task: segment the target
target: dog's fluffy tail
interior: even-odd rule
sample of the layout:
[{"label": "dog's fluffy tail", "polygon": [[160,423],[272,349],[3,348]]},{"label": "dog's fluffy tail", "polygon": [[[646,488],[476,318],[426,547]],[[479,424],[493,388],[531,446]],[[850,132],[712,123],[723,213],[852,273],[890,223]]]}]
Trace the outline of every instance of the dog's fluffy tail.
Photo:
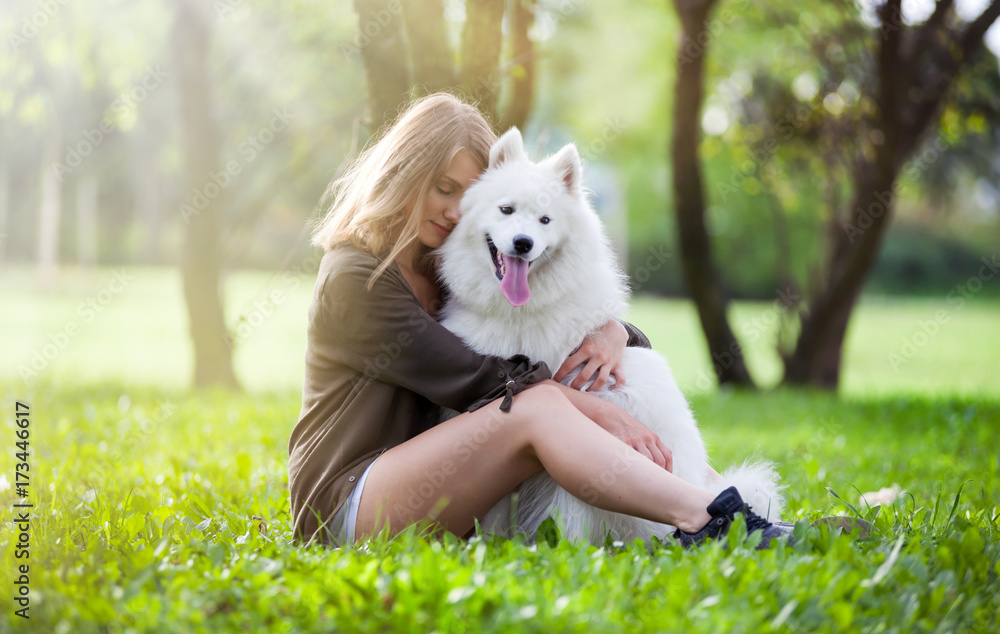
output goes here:
[{"label": "dog's fluffy tail", "polygon": [[722,481],[710,486],[710,492],[717,493],[731,486],[736,487],[744,501],[752,507],[754,512],[771,521],[779,520],[784,506],[784,498],[780,493],[786,486],[779,484],[779,476],[773,464],[767,461],[755,461],[748,459],[742,465],[730,468],[722,474]]}]

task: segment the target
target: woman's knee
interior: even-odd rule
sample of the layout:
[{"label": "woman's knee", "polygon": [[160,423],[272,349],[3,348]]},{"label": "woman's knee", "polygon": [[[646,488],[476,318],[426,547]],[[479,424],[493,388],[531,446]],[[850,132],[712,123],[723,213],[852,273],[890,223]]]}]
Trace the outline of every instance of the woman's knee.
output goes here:
[{"label": "woman's knee", "polygon": [[514,397],[511,410],[512,414],[517,409],[519,418],[530,423],[544,421],[574,408],[568,397],[555,385],[548,383],[544,383],[531,386]]}]

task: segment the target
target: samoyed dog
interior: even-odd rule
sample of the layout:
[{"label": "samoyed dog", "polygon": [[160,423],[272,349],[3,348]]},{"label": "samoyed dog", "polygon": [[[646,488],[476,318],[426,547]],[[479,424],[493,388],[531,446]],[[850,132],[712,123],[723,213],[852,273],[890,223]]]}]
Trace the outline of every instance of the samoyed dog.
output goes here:
[{"label": "samoyed dog", "polygon": [[[626,310],[629,293],[626,276],[615,257],[598,216],[589,204],[582,183],[582,167],[575,144],[536,164],[528,159],[520,132],[513,127],[491,147],[489,167],[467,191],[459,204],[463,217],[439,251],[439,273],[450,294],[442,310],[442,323],[478,353],[508,358],[518,353],[545,362],[554,373],[587,335]],[[673,474],[712,493],[733,485],[758,514],[777,519],[783,504],[777,476],[771,463],[745,463],[713,479],[709,477],[706,449],[688,403],[678,387],[664,357],[650,349],[630,347],[624,351],[623,368],[628,383],[613,390],[613,376],[597,395],[619,406],[658,435],[673,454]],[[609,532],[613,539],[666,537],[675,527],[594,507],[561,488],[544,470],[526,481],[489,512],[482,523],[487,532],[509,536],[516,532],[532,536],[550,514],[560,522],[566,538],[602,544]],[[594,474],[593,488],[607,487],[612,474]],[[577,368],[562,381],[568,385],[582,368]]]}]

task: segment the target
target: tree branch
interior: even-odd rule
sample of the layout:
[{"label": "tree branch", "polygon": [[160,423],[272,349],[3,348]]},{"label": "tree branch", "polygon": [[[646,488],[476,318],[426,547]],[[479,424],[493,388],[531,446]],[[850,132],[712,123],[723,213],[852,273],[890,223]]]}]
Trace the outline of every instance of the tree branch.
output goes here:
[{"label": "tree branch", "polygon": [[960,44],[963,54],[962,64],[974,54],[978,48],[982,43],[985,33],[1000,16],[1000,0],[994,0],[970,25],[960,37]]},{"label": "tree branch", "polygon": [[954,4],[954,0],[938,0],[935,7],[935,10],[925,23],[925,29],[933,30],[937,27],[943,24],[949,12],[952,8]]}]

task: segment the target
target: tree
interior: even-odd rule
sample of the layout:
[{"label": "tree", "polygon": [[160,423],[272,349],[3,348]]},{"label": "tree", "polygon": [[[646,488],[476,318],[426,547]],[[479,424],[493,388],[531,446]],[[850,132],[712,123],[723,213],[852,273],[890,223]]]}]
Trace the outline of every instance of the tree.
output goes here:
[{"label": "tree", "polygon": [[[900,173],[920,146],[939,125],[942,109],[962,75],[971,67],[982,50],[983,35],[1000,14],[1000,0],[996,0],[969,23],[958,18],[951,0],[938,0],[932,15],[918,25],[905,22],[900,0],[889,0],[877,6],[878,27],[864,26],[854,3],[840,2],[831,5],[847,17],[836,23],[829,23],[815,36],[812,52],[817,63],[838,83],[845,79],[841,61],[845,49],[855,49],[860,60],[858,77],[851,78],[859,93],[854,110],[842,116],[837,110],[850,107],[842,103],[825,115],[823,99],[837,96],[833,92],[820,94],[801,135],[858,140],[848,148],[834,148],[826,158],[842,158],[850,180],[849,204],[842,204],[835,179],[830,179],[830,217],[827,223],[826,254],[809,283],[809,298],[788,308],[797,310],[798,332],[794,342],[783,354],[786,384],[836,389],[840,379],[841,354],[849,320],[866,279],[874,265],[894,213]],[[698,126],[697,109],[676,125],[688,127],[675,132],[675,171],[675,178],[687,181],[675,184],[675,190],[689,191],[684,200],[678,195],[677,215],[682,226],[681,239],[686,266],[713,266],[704,229],[700,183],[681,161],[696,158],[689,139],[685,154],[676,153],[677,139]],[[722,344],[739,345],[726,339],[725,310],[719,305],[715,272],[687,277],[700,312],[715,319],[702,319],[714,358]],[[712,3],[675,1],[684,26],[685,42],[705,26]],[[678,100],[693,100],[678,86]],[[693,59],[698,59],[705,53],[700,47]]]},{"label": "tree", "polygon": [[982,48],[984,34],[1000,14],[1000,0],[995,0],[968,25],[956,16],[952,0],[938,0],[933,14],[923,24],[910,26],[904,22],[900,0],[888,0],[878,7],[880,26],[872,35],[877,82],[871,97],[876,106],[872,122],[871,153],[860,153],[853,167],[853,196],[844,221],[830,237],[829,263],[821,286],[802,311],[800,331],[795,348],[785,360],[785,382],[794,385],[811,385],[835,390],[840,379],[841,354],[848,323],[865,281],[874,264],[893,214],[900,172],[926,135],[938,125],[941,106],[956,80]]},{"label": "tree", "polygon": [[[528,35],[535,9],[534,0],[513,0],[508,3],[496,0],[468,0],[465,4],[466,18],[462,29],[458,57],[449,48],[447,34],[448,26],[442,0],[354,0],[358,20],[358,35],[355,47],[348,47],[348,52],[359,54],[364,66],[369,95],[368,126],[373,132],[392,122],[411,97],[443,90],[455,91],[476,103],[495,127],[524,126],[533,101],[534,63],[534,47]],[[501,27],[505,12],[505,3],[510,26],[508,37],[510,42],[511,58],[506,66],[501,65],[503,34]],[[502,111],[499,102],[501,88],[509,80],[511,97]],[[457,70],[453,61],[456,57],[460,60]]]},{"label": "tree", "polygon": [[673,0],[681,23],[681,37],[677,55],[677,74],[675,88],[674,125],[671,153],[673,168],[673,188],[683,270],[688,290],[696,306],[701,324],[706,336],[713,365],[719,383],[753,388],[753,382],[746,367],[740,346],[728,323],[727,314],[728,300],[713,258],[711,241],[706,228],[704,188],[698,150],[700,135],[700,115],[704,92],[704,61],[711,38],[706,23],[717,0]]},{"label": "tree", "polygon": [[222,213],[229,190],[218,184],[210,191],[211,175],[219,171],[222,140],[214,110],[211,79],[205,65],[211,41],[211,20],[207,10],[210,6],[195,0],[183,0],[177,3],[170,45],[179,70],[182,143],[187,183],[202,199],[191,200],[182,208],[185,225],[184,251],[181,264],[183,285],[195,357],[193,382],[196,387],[215,385],[236,389],[240,387],[234,372],[221,295],[220,282],[223,255],[220,246],[222,227]]}]

